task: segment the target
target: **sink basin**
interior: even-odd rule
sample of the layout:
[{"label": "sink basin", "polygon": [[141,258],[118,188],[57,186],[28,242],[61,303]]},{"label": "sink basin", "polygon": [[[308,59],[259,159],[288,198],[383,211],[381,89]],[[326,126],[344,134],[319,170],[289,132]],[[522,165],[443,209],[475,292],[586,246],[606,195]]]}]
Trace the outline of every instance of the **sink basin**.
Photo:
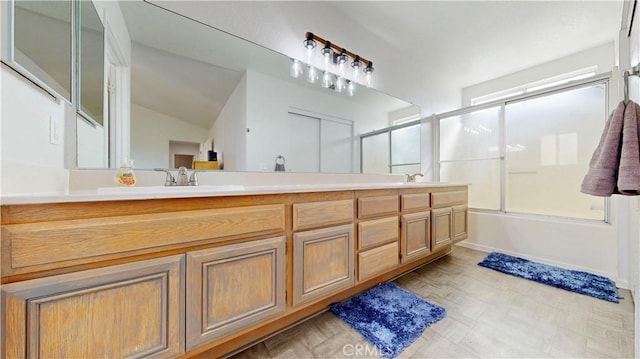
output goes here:
[{"label": "sink basin", "polygon": [[110,194],[132,194],[165,193],[190,193],[213,192],[217,192],[240,191],[246,188],[242,185],[201,185],[199,186],[162,186],[118,187],[106,187],[97,189],[97,193]]}]

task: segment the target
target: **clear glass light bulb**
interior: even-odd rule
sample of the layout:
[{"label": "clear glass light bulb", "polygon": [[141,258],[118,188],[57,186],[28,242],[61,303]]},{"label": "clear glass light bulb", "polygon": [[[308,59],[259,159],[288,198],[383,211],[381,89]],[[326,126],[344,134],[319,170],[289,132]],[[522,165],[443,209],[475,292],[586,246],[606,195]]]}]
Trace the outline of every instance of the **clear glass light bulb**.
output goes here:
[{"label": "clear glass light bulb", "polygon": [[371,86],[372,77],[372,73],[371,72],[367,72],[365,76],[366,86],[369,87]]},{"label": "clear glass light bulb", "polygon": [[345,89],[346,85],[345,79],[342,77],[338,77],[336,80],[335,85],[335,89],[337,92],[341,92]]},{"label": "clear glass light bulb", "polygon": [[316,68],[312,66],[309,66],[308,68],[307,77],[307,81],[310,83],[314,83],[318,80],[319,76],[318,72]]},{"label": "clear glass light bulb", "polygon": [[302,75],[303,71],[302,65],[299,60],[293,59],[292,58],[292,62],[290,70],[290,75],[295,78],[299,78]]},{"label": "clear glass light bulb", "polygon": [[322,81],[322,87],[326,88],[330,88],[331,87],[333,83],[332,79],[332,75],[328,72],[325,71],[323,74]]},{"label": "clear glass light bulb", "polygon": [[354,81],[349,81],[347,85],[347,92],[348,96],[354,96],[356,92],[356,85]]}]

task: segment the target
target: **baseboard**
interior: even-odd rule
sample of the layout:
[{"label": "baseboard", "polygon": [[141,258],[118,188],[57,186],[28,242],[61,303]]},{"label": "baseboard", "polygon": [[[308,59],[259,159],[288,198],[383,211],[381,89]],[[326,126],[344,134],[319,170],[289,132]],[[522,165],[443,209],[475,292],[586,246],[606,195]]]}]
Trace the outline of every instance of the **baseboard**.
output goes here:
[{"label": "baseboard", "polygon": [[568,269],[588,272],[609,278],[613,280],[618,288],[629,289],[630,286],[628,280],[621,280],[614,273],[610,273],[598,271],[588,268],[572,265],[567,263],[550,260],[534,256],[524,253],[519,253],[501,249],[502,248],[496,248],[489,246],[463,241],[456,244],[456,245],[488,253],[493,252],[498,252],[518,257],[525,258],[532,261]]}]

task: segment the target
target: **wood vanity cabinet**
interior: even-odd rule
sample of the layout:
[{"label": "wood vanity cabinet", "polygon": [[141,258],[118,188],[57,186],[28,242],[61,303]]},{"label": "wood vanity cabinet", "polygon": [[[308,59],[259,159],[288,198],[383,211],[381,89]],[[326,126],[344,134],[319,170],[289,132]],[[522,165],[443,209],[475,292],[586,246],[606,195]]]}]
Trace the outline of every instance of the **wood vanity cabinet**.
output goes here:
[{"label": "wood vanity cabinet", "polygon": [[467,190],[452,190],[454,191],[433,192],[431,195],[432,205],[434,209],[432,211],[432,218],[433,238],[432,243],[434,250],[438,248],[443,247],[467,238]]},{"label": "wood vanity cabinet", "polygon": [[467,237],[467,194],[465,186],[426,186],[375,189],[116,201],[74,202],[21,205],[1,205],[1,331],[0,356],[5,357],[134,357],[221,357],[254,343],[325,309],[332,303],[341,301],[447,254],[453,242]]},{"label": "wood vanity cabinet", "polygon": [[399,265],[399,224],[398,220],[399,202],[396,189],[388,191],[361,191],[356,194],[357,198],[357,280],[361,282],[393,269]]},{"label": "wood vanity cabinet", "polygon": [[186,334],[187,350],[281,314],[285,312],[285,260],[285,236],[279,236],[274,238],[260,239],[247,242],[205,249],[187,253],[186,316]]},{"label": "wood vanity cabinet", "polygon": [[401,263],[407,263],[422,258],[430,254],[432,250],[431,241],[431,225],[430,200],[429,192],[423,189],[419,190],[411,189],[413,190],[403,190],[400,195],[401,205],[401,216],[400,220],[401,226],[400,246],[401,250]]},{"label": "wood vanity cabinet", "polygon": [[3,358],[96,358],[100,357],[163,358],[175,357],[184,352],[184,255],[176,255],[167,257],[25,281],[2,286],[3,309],[2,314]]},{"label": "wood vanity cabinet", "polygon": [[[293,234],[293,305],[295,306],[315,300],[342,289],[354,286],[354,256],[353,199],[321,202],[299,203],[293,203],[293,229],[319,228],[310,230],[298,231]],[[340,222],[349,224],[337,225],[332,225]]]}]

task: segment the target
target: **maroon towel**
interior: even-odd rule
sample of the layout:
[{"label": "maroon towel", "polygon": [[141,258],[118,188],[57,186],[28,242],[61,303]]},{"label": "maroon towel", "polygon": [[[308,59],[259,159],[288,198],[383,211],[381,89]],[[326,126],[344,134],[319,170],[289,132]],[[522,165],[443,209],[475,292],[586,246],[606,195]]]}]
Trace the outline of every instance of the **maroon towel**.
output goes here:
[{"label": "maroon towel", "polygon": [[622,133],[622,138],[619,168],[618,173],[617,187],[620,194],[627,195],[636,195],[640,194],[640,155],[638,118],[640,118],[640,106],[630,100],[625,109]]},{"label": "maroon towel", "polygon": [[581,188],[581,192],[597,196],[609,196],[614,193],[618,193],[617,185],[618,171],[620,163],[620,154],[625,106],[624,102],[620,102],[609,118],[607,122],[599,144],[594,152],[589,165],[589,169],[583,180]]}]

